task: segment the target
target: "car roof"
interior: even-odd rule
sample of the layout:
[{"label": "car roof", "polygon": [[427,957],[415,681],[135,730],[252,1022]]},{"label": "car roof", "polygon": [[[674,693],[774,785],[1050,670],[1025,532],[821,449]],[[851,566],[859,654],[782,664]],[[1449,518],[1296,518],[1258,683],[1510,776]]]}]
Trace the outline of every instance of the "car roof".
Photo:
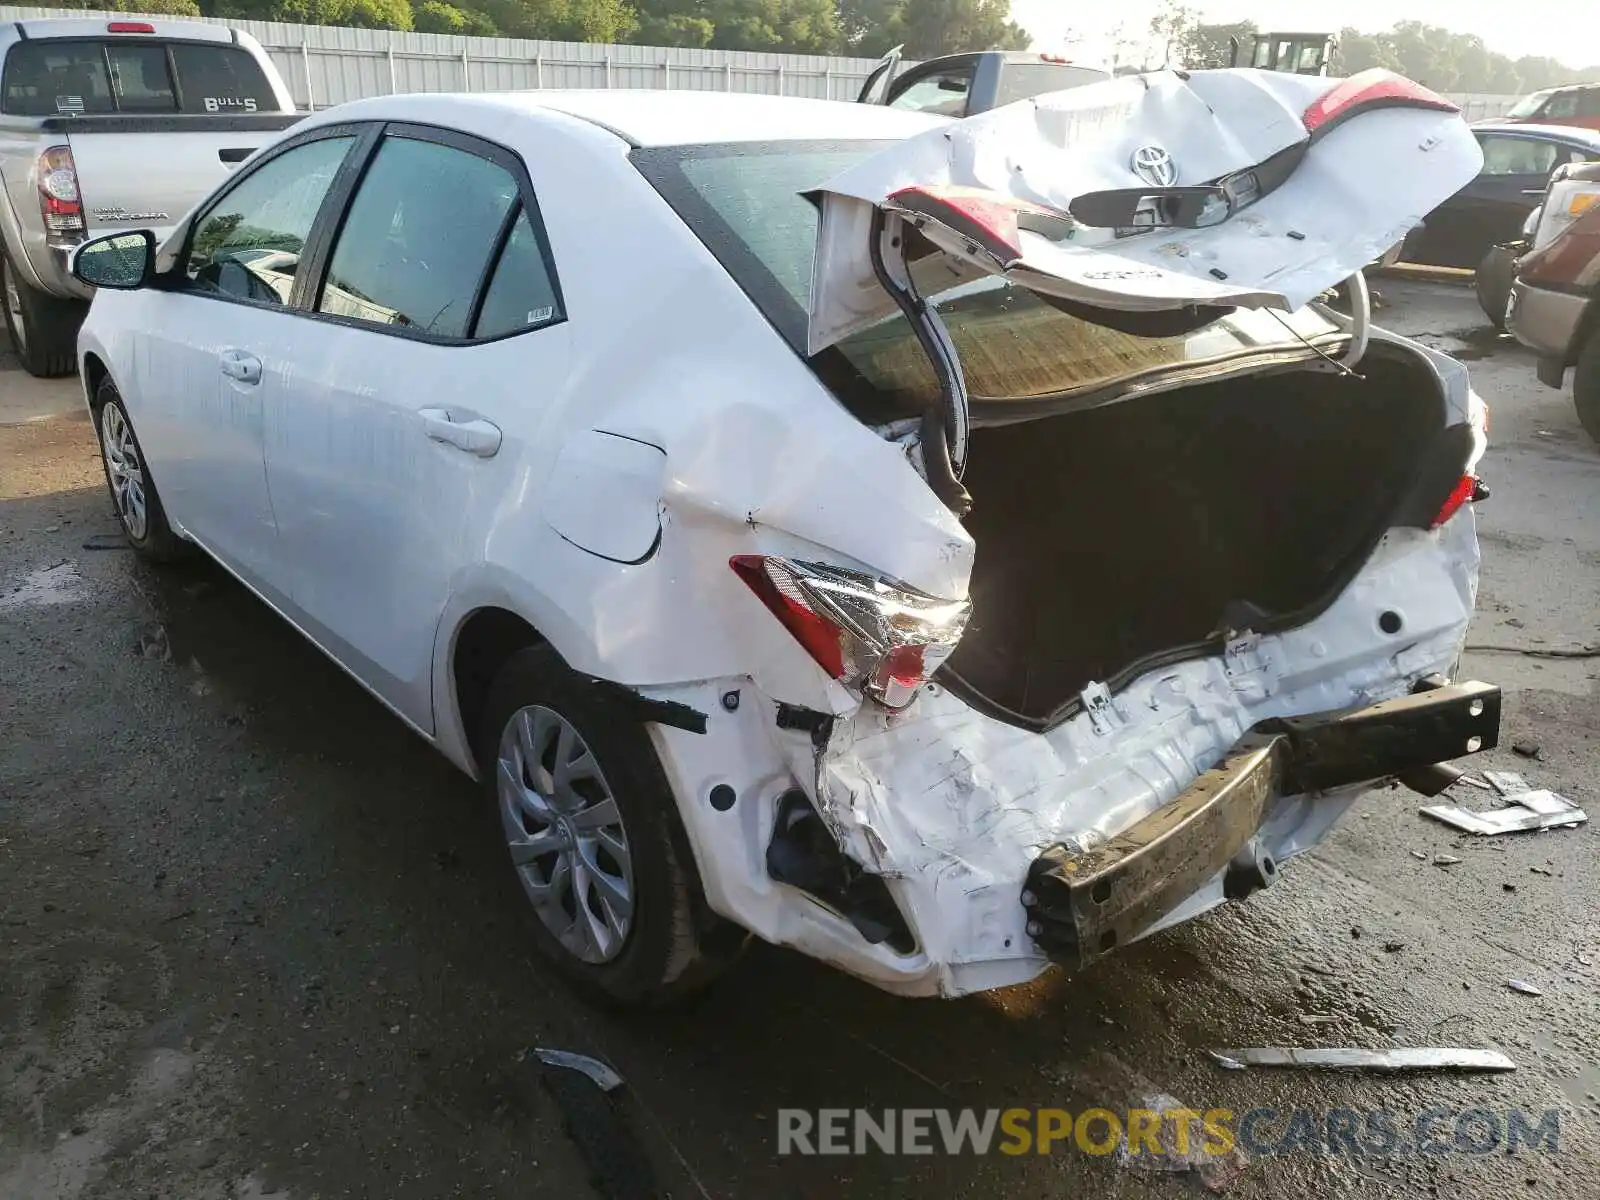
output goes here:
[{"label": "car roof", "polygon": [[1473,124],[1474,132],[1491,131],[1497,134],[1526,137],[1535,140],[1553,140],[1581,144],[1587,147],[1600,148],[1600,131],[1575,126],[1512,122],[1502,122],[1492,120]]},{"label": "car roof", "polygon": [[602,126],[636,146],[662,146],[741,141],[895,139],[911,136],[948,120],[882,106],[832,100],[721,92],[620,89],[517,92],[472,96],[517,111],[552,110]]}]

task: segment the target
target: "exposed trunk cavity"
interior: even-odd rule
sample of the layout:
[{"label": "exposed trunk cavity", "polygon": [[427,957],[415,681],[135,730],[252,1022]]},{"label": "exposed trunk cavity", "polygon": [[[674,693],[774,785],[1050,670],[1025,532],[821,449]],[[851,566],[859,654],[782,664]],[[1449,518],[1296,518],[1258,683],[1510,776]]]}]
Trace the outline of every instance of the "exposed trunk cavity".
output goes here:
[{"label": "exposed trunk cavity", "polygon": [[965,479],[975,504],[965,523],[976,540],[972,622],[945,670],[957,689],[1023,725],[1049,722],[1094,680],[1114,684],[1134,667],[1217,640],[1228,630],[1280,628],[1310,620],[1335,599],[1416,489],[1425,463],[1435,461],[1445,412],[1437,385],[1425,367],[1397,354],[1368,354],[1360,378],[1299,370],[1197,385],[1070,415],[973,430]]}]

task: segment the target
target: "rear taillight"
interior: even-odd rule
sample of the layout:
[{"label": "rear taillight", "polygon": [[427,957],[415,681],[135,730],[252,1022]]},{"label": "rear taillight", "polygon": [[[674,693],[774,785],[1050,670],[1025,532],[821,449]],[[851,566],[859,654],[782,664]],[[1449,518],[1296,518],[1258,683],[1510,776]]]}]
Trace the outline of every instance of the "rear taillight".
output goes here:
[{"label": "rear taillight", "polygon": [[1350,118],[1364,112],[1386,107],[1407,107],[1452,112],[1460,111],[1457,105],[1409,79],[1381,68],[1373,68],[1358,73],[1340,82],[1308,107],[1303,114],[1304,127],[1313,138],[1319,137]]},{"label": "rear taillight", "polygon": [[71,150],[64,145],[46,149],[37,159],[36,170],[41,211],[49,242],[57,243],[74,243],[82,239],[86,231],[78,182]]},{"label": "rear taillight", "polygon": [[905,707],[954,649],[968,621],[969,601],[946,601],[866,574],[824,564],[759,555],[737,555],[729,565],[828,675],[896,710]]},{"label": "rear taillight", "polygon": [[108,22],[107,31],[113,34],[155,34],[154,25],[147,22],[123,21]]},{"label": "rear taillight", "polygon": [[1537,219],[1531,240],[1530,249],[1539,249],[1551,243],[1580,217],[1600,202],[1600,182],[1584,179],[1569,179],[1564,169],[1558,169],[1549,185],[1541,206],[1536,211]]},{"label": "rear taillight", "polygon": [[1463,476],[1452,489],[1438,513],[1430,524],[1429,529],[1436,529],[1443,525],[1460,511],[1468,502],[1478,498],[1478,494],[1482,485],[1475,475],[1468,474]]}]

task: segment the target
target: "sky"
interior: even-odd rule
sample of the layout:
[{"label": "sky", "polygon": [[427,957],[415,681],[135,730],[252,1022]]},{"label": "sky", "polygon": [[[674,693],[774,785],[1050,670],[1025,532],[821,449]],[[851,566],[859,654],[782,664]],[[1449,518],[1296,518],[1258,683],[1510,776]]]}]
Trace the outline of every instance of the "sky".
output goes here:
[{"label": "sky", "polygon": [[[1253,19],[1260,29],[1319,31],[1351,26],[1368,32],[1390,28],[1397,20],[1410,19],[1481,36],[1490,50],[1511,56],[1548,55],[1576,68],[1600,63],[1600,5],[1588,0],[1409,0],[1345,0],[1335,7],[1326,0],[1187,0],[1208,23]],[[1063,0],[1012,0],[1012,16],[1031,33],[1040,49],[1061,48],[1070,29],[1081,40],[1072,48],[1074,57],[1087,61],[1109,58],[1111,31],[1119,21],[1143,29],[1157,6],[1156,0],[1129,0],[1105,7],[1105,15],[1098,15],[1093,5],[1068,4]]]}]

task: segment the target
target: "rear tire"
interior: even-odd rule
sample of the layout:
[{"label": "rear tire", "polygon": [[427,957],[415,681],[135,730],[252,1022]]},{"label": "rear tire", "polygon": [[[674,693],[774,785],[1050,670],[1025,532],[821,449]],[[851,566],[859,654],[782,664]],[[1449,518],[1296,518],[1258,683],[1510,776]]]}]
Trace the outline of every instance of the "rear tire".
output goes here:
[{"label": "rear tire", "polygon": [[1578,357],[1574,373],[1573,389],[1574,401],[1579,420],[1592,439],[1600,446],[1600,329],[1590,333]]},{"label": "rear tire", "polygon": [[1505,312],[1513,280],[1515,258],[1503,246],[1491,248],[1475,270],[1474,279],[1475,292],[1481,308],[1496,331],[1505,332]]},{"label": "rear tire", "polygon": [[66,376],[76,372],[76,338],[88,308],[83,302],[55,297],[33,287],[21,276],[5,253],[0,253],[0,306],[13,350],[27,372],[41,378]]},{"label": "rear tire", "polygon": [[682,1002],[701,990],[732,961],[746,939],[743,931],[709,913],[672,794],[644,725],[570,670],[549,645],[518,650],[503,666],[491,686],[475,750],[485,789],[496,811],[527,903],[534,944],[541,957],[592,1003],[609,1008],[658,1008]]},{"label": "rear tire", "polygon": [[172,530],[125,408],[113,383],[106,377],[98,386],[92,411],[100,444],[102,463],[114,510],[130,545],[139,556],[152,563],[165,564],[187,557],[194,548]]}]

